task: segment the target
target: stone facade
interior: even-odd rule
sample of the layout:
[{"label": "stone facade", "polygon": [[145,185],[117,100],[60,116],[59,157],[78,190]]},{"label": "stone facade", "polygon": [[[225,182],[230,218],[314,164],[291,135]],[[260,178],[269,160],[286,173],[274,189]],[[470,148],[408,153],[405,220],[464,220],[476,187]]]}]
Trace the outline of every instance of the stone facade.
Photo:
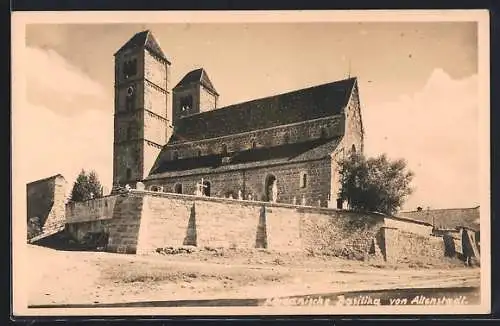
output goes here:
[{"label": "stone facade", "polygon": [[359,213],[333,209],[257,201],[240,200],[132,190],[127,193],[79,203],[68,204],[67,213],[68,230],[76,239],[83,239],[88,232],[106,232],[109,236],[107,250],[114,252],[147,254],[166,247],[196,246],[202,248],[238,248],[242,249],[261,248],[279,252],[290,251],[324,253],[352,259],[385,259],[390,262],[408,262],[418,258],[441,259],[445,254],[443,238],[415,233],[415,222],[410,220],[399,221],[399,229],[387,226],[387,217],[380,214]]},{"label": "stone facade", "polygon": [[49,232],[53,229],[55,229],[65,225],[65,207],[67,183],[62,175],[56,175],[51,177],[35,181],[27,184],[27,218],[29,223],[31,218],[38,218],[43,233]]},{"label": "stone facade", "polygon": [[127,194],[112,196],[80,203],[68,204],[68,229],[76,239],[82,239],[86,232],[105,232],[109,234],[108,250],[113,252],[136,253],[154,252],[158,248],[191,245],[200,247],[251,248],[265,248],[276,251],[298,251],[322,249],[317,240],[318,225],[329,223],[333,225],[322,236],[339,240],[339,246],[347,250],[368,252],[372,239],[383,224],[383,217],[375,214],[357,214],[322,208],[254,201],[236,200],[150,192],[134,190]]},{"label": "stone facade", "polygon": [[[203,179],[211,190],[204,195],[221,198],[241,193],[246,199],[249,195],[258,200],[271,200],[291,204],[300,202],[312,206],[332,207],[338,196],[340,181],[337,161],[353,150],[363,151],[363,131],[357,79],[351,78],[219,108],[217,104],[219,96],[205,70],[201,68],[187,73],[172,90],[170,99],[170,65],[150,31],[135,34],[115,55],[115,112],[114,185],[133,186],[140,180],[147,188],[167,192],[194,194],[198,183]],[[277,186],[277,196],[270,196],[270,188]]]},{"label": "stone facade", "polygon": [[132,184],[145,178],[149,173],[162,147],[171,136],[172,128],[171,95],[169,79],[170,73],[170,63],[163,54],[152,34],[147,31],[137,34],[115,54],[115,98],[113,184],[118,185]]},{"label": "stone facade", "polygon": [[382,231],[384,240],[384,252],[385,258],[388,262],[397,263],[405,263],[417,261],[421,262],[425,260],[425,258],[432,259],[442,259],[445,255],[445,243],[443,237],[433,236],[426,236],[405,231],[400,229],[389,227],[384,227]]},{"label": "stone facade", "polygon": [[[210,184],[210,196],[222,198],[230,196],[236,198],[240,189],[245,199],[250,197],[254,200],[265,201],[269,200],[266,191],[266,179],[271,175],[276,178],[278,189],[278,202],[292,204],[295,197],[296,203],[300,203],[304,196],[307,206],[319,206],[326,207],[330,192],[329,176],[331,160],[323,159],[324,160],[308,161],[284,165],[280,164],[275,166],[269,165],[262,167],[236,169],[217,173],[212,173],[178,176],[145,182],[149,190],[158,185],[165,192],[176,193],[176,186],[180,184],[184,194],[194,194],[197,185],[202,179]],[[308,181],[305,185],[301,185],[301,177],[305,172]]]},{"label": "stone facade", "polygon": [[232,153],[253,148],[269,147],[315,140],[321,137],[335,138],[343,135],[345,122],[342,116],[334,116],[320,119],[279,126],[247,132],[212,138],[207,138],[195,141],[175,140],[168,143],[164,148],[159,159],[170,160],[175,151],[179,158],[197,157],[199,153],[206,155],[221,153],[224,147],[226,148],[228,153]]},{"label": "stone facade", "polygon": [[402,229],[409,233],[418,234],[424,236],[429,236],[433,233],[433,229],[432,224],[426,223],[418,220],[414,220],[405,218],[391,216],[389,217],[385,217],[385,226],[397,229]]}]

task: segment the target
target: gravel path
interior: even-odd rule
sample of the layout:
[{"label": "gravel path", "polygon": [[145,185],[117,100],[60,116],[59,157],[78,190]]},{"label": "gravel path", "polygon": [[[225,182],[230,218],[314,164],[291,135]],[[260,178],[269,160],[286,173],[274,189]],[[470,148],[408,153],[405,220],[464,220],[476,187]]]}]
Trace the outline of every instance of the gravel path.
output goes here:
[{"label": "gravel path", "polygon": [[335,259],[313,259],[304,262],[298,259],[287,261],[286,257],[278,264],[268,263],[277,260],[272,256],[259,262],[258,256],[247,259],[207,259],[200,256],[188,257],[171,255],[167,256],[142,256],[87,252],[70,252],[58,251],[29,245],[27,266],[37,266],[28,270],[29,282],[28,305],[111,303],[164,300],[232,298],[265,298],[271,296],[284,296],[341,291],[351,291],[389,289],[413,287],[479,286],[480,269],[459,267],[412,269],[404,268],[382,267],[365,263]]}]

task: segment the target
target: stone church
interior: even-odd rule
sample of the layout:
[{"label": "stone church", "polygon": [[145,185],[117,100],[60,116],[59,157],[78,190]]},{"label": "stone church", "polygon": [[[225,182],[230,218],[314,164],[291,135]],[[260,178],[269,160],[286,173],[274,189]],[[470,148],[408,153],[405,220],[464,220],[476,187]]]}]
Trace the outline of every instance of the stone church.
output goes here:
[{"label": "stone church", "polygon": [[363,132],[357,78],[350,78],[223,107],[218,106],[219,94],[203,67],[189,72],[173,87],[170,79],[172,64],[150,31],[143,31],[136,34],[115,53],[115,90],[113,191],[127,185],[133,188],[142,183],[147,190],[193,195],[276,202],[302,205],[341,208],[343,204],[337,197],[340,185],[337,160],[351,151],[363,151]]}]

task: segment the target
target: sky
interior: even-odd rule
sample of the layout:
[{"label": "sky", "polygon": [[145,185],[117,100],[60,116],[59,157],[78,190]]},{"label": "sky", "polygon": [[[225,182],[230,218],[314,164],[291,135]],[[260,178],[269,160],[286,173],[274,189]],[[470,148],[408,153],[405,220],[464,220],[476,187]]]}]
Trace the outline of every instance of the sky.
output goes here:
[{"label": "sky", "polygon": [[19,148],[28,167],[22,177],[28,182],[59,173],[63,174],[71,186],[81,169],[95,169],[107,189],[111,189],[114,97],[114,53],[135,33],[145,29],[151,30],[172,64],[172,87],[191,69],[204,67],[220,96],[218,105],[223,106],[354,76],[358,78],[363,123],[365,128],[365,152],[369,157],[385,153],[392,159],[404,158],[415,175],[413,182],[414,191],[402,209],[413,211],[417,206],[435,208],[471,207],[479,204],[478,72],[477,27],[474,22],[432,23],[390,23],[367,23],[272,23],[228,24],[93,24],[27,25],[26,30],[25,69],[27,103],[22,107],[14,108],[35,137],[19,137]]}]

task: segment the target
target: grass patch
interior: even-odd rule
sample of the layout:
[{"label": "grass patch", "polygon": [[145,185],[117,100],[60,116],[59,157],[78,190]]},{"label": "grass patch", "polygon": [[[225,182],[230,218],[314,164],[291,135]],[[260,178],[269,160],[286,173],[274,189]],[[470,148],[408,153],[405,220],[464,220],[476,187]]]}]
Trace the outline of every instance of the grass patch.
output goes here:
[{"label": "grass patch", "polygon": [[202,270],[198,268],[180,263],[174,266],[169,264],[164,264],[160,262],[136,262],[130,261],[128,264],[108,262],[102,269],[102,273],[104,280],[116,283],[128,284],[133,283],[143,283],[152,284],[160,282],[177,283],[190,283],[195,282],[218,281],[222,283],[232,283],[235,285],[246,285],[250,283],[261,282],[279,282],[290,277],[290,274],[271,270],[262,270],[240,269],[206,267]]}]

